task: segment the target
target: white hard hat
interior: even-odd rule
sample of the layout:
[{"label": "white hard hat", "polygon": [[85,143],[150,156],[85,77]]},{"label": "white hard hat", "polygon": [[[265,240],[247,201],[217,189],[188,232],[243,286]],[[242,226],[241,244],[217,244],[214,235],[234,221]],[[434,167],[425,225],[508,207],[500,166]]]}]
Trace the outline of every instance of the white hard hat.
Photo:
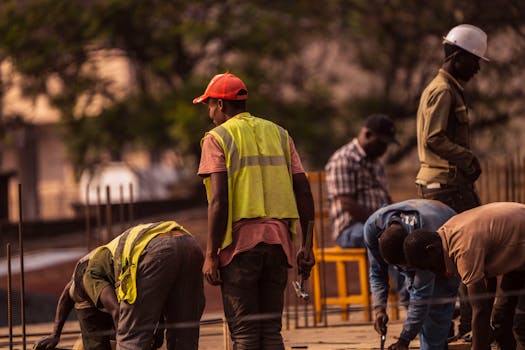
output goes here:
[{"label": "white hard hat", "polygon": [[485,32],[478,27],[468,24],[461,24],[451,29],[444,39],[443,43],[448,43],[459,47],[486,61],[490,60],[484,56],[487,49],[487,36]]}]

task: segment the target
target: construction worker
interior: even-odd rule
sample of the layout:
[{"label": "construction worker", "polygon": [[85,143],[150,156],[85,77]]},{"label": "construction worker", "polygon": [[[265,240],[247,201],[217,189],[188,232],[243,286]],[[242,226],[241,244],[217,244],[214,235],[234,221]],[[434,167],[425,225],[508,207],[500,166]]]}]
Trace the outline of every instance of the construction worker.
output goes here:
[{"label": "construction worker", "polygon": [[500,202],[485,205],[463,212],[453,217],[440,227],[437,231],[417,230],[406,238],[404,244],[404,251],[407,263],[411,267],[433,271],[437,275],[447,275],[458,274],[467,288],[472,308],[472,350],[487,350],[491,348],[492,337],[493,333],[491,327],[492,300],[495,287],[487,283],[487,279],[503,274],[500,286],[501,295],[505,297],[513,296],[516,300],[512,308],[508,306],[494,309],[493,320],[511,320],[506,324],[494,325],[504,328],[499,330],[500,334],[507,334],[503,338],[496,336],[495,339],[502,349],[516,349],[516,344],[510,347],[501,346],[507,343],[513,332],[519,349],[525,349],[525,297],[523,293],[525,283],[525,205],[517,203]]},{"label": "construction worker", "polygon": [[95,306],[86,294],[83,283],[83,275],[93,251],[79,260],[76,265],[71,279],[66,285],[58,301],[52,334],[40,340],[35,344],[34,349],[39,350],[54,350],[59,343],[63,327],[72,309],[74,308],[78,319],[82,336],[82,342],[84,350],[111,350],[110,339],[114,339],[115,330],[112,315],[118,315],[118,304],[105,302],[105,304],[110,305],[110,310],[100,309]]},{"label": "construction worker", "polygon": [[389,144],[398,142],[395,135],[395,125],[389,116],[381,114],[373,114],[368,116],[360,130],[358,136],[337,150],[330,158],[325,167],[326,173],[327,193],[330,217],[333,223],[333,235],[337,245],[344,248],[364,248],[363,229],[364,223],[372,213],[383,206],[392,202],[391,197],[387,188],[386,174],[383,162],[379,159],[386,153]]},{"label": "construction worker", "polygon": [[[480,60],[489,61],[485,56],[487,45],[487,36],[480,28],[467,24],[461,24],[451,29],[443,41],[445,56],[442,66],[437,75],[423,91],[417,113],[417,134],[420,169],[416,178],[420,198],[440,200],[459,213],[480,205],[480,200],[474,186],[475,182],[481,174],[480,162],[470,148],[470,132],[468,110],[464,96],[464,86],[480,69]],[[471,310],[467,302],[461,301],[459,336],[467,334],[471,328],[469,323]],[[467,290],[463,286],[459,289],[463,299]]]},{"label": "construction worker", "polygon": [[[246,111],[247,89],[243,81],[233,74],[225,73],[214,76],[202,96],[195,98],[192,102],[207,104],[210,118],[217,127],[206,133],[202,141],[202,154],[198,174],[203,177],[209,202],[208,213],[208,238],[203,272],[207,281],[213,285],[221,285],[224,310],[235,349],[284,349],[281,333],[284,292],[287,281],[287,268],[293,265],[291,236],[295,233],[295,222],[300,218],[303,236],[301,244],[304,248],[308,223],[314,219],[313,199],[308,181],[291,137],[285,129],[267,120],[255,117]],[[314,263],[313,250],[301,248],[296,257],[299,272],[306,280]]]},{"label": "construction worker", "polygon": [[388,319],[386,308],[389,287],[388,272],[390,266],[395,266],[405,277],[410,291],[407,316],[397,342],[388,347],[393,350],[408,349],[409,343],[419,334],[420,346],[421,350],[441,350],[446,349],[447,339],[452,320],[455,303],[450,301],[443,303],[436,300],[448,299],[456,297],[460,279],[454,276],[450,277],[435,274],[429,271],[407,268],[403,252],[403,243],[406,237],[416,229],[436,230],[456,213],[453,210],[439,201],[419,199],[412,199],[389,205],[378,210],[368,218],[364,226],[364,238],[368,253],[370,268],[370,283],[376,320],[373,328],[380,334],[386,335]]},{"label": "construction worker", "polygon": [[118,324],[116,336],[117,348],[125,350],[150,348],[154,338],[154,331],[161,319],[165,320],[167,349],[198,350],[199,323],[204,307],[203,277],[201,271],[204,258],[202,252],[193,236],[175,221],[163,221],[163,222],[143,224],[132,227],[104,246],[98,248],[90,258],[83,277],[83,282],[86,293],[94,305],[111,310],[117,309],[118,313],[112,312],[115,324]]}]

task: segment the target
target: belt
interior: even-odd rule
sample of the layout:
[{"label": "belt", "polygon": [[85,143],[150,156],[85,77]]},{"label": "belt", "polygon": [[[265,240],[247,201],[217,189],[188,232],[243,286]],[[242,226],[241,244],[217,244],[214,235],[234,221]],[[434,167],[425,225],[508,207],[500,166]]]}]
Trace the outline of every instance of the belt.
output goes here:
[{"label": "belt", "polygon": [[449,185],[439,183],[437,182],[432,182],[434,183],[422,184],[418,184],[421,188],[432,189],[436,189],[447,188],[448,186]]},{"label": "belt", "polygon": [[187,234],[184,231],[180,230],[172,230],[170,231],[158,234],[156,237],[174,237],[183,235]]},{"label": "belt", "polygon": [[429,189],[450,189],[473,188],[473,185],[467,184],[447,184],[435,183],[432,183],[428,184],[417,184],[420,188]]}]

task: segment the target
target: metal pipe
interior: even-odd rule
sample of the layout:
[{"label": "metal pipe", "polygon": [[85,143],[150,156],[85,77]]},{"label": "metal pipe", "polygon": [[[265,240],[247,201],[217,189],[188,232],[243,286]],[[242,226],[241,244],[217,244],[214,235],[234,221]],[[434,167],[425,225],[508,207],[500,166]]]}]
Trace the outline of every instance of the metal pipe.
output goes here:
[{"label": "metal pipe", "polygon": [[134,211],[133,204],[134,206],[133,199],[133,184],[131,183],[129,183],[129,197],[130,195],[128,208],[129,212],[129,226],[132,226],[134,222]]},{"label": "metal pipe", "polygon": [[100,234],[101,236],[102,226],[101,212],[100,209],[101,205],[100,186],[97,185],[96,190],[96,218],[97,232],[97,245],[98,245],[102,244]]},{"label": "metal pipe", "polygon": [[20,271],[20,298],[21,314],[22,334],[22,338],[23,350],[26,350],[26,339],[25,300],[25,289],[24,266],[24,259],[23,238],[22,231],[23,221],[22,198],[22,186],[19,182],[18,186],[19,212],[19,222],[18,226],[19,240]]},{"label": "metal pipe", "polygon": [[85,200],[85,220],[86,238],[86,242],[87,250],[90,251],[91,249],[92,242],[91,241],[91,219],[90,210],[89,205],[90,207],[89,194],[89,183],[86,187]]},{"label": "metal pipe", "polygon": [[112,218],[111,197],[111,193],[110,186],[106,184],[106,233],[104,237],[104,243],[109,241],[109,240],[113,238],[112,233]]},{"label": "metal pipe", "polygon": [[494,201],[502,201],[501,198],[501,168],[498,163],[495,162],[494,167],[495,171],[496,185],[496,200]]},{"label": "metal pipe", "polygon": [[483,168],[485,169],[485,173],[483,177],[483,185],[484,191],[485,203],[490,203],[491,201],[491,196],[490,189],[491,191],[490,182],[491,177],[492,179],[491,173],[492,173],[491,169],[488,164],[488,161],[484,161],[483,164]]},{"label": "metal pipe", "polygon": [[124,189],[122,184],[120,184],[119,187],[119,217],[120,227],[120,231],[123,232],[125,231],[125,224],[124,197]]},{"label": "metal pipe", "polygon": [[6,243],[7,266],[7,317],[9,333],[9,349],[12,350],[13,348],[13,333],[12,310],[12,300],[11,269],[11,254],[10,243]]},{"label": "metal pipe", "polygon": [[323,261],[322,268],[322,272],[320,275],[320,281],[322,285],[322,289],[321,304],[322,304],[321,311],[323,314],[323,323],[326,328],[328,325],[328,317],[326,305],[327,292],[326,279],[326,262],[324,262],[325,257],[324,254],[325,245],[324,236],[324,193],[323,188],[325,180],[323,176],[324,172],[320,170],[318,172],[319,183],[318,190],[319,214],[319,230],[321,238],[320,240],[321,254],[321,260]]}]

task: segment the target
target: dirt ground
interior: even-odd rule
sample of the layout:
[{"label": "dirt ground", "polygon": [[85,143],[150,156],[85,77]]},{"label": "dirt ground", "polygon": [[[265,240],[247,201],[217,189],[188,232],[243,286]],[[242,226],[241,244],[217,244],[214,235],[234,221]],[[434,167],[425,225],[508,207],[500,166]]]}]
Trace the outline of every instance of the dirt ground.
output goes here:
[{"label": "dirt ground", "polygon": [[[298,302],[293,289],[289,288],[285,297],[287,304],[283,321],[283,336],[287,349],[379,349],[379,338],[373,330],[372,324],[364,321],[362,312],[351,312],[349,321],[342,321],[338,312],[330,313],[328,325],[319,324],[317,328],[311,328],[313,321],[312,317],[308,317],[309,327],[305,329],[304,306]],[[50,332],[57,299],[70,277],[76,261],[74,260],[43,268],[25,272],[25,283],[27,335],[27,348],[31,348],[35,341]],[[221,321],[223,314],[219,288],[205,284],[206,306],[202,321],[200,343],[199,349],[222,349],[229,350],[225,329]],[[207,221],[207,212],[205,207],[201,207],[153,217],[140,222],[150,222],[169,219],[178,221],[195,236],[203,251],[206,243]],[[62,236],[44,237],[23,243],[27,254],[53,248],[72,248],[85,247],[86,238],[84,232],[77,232]],[[6,321],[6,294],[1,290],[6,288],[6,278],[0,278],[0,328],[0,349],[8,349]],[[67,323],[60,345],[71,350],[78,339],[78,323],[70,316],[71,321]],[[401,321],[394,321],[390,324],[387,344],[394,342],[402,326]],[[15,325],[19,323],[19,296],[14,293],[12,313]],[[333,272],[327,270],[327,290],[329,294],[335,294],[336,287]],[[21,349],[21,326],[15,326],[14,331],[15,336],[14,349]],[[12,280],[13,289],[19,289],[19,276],[14,274]],[[349,282],[349,290],[355,292],[358,288],[356,283]],[[354,281],[356,271],[350,268],[349,281]],[[295,271],[290,268],[290,279],[295,279]],[[418,349],[418,342],[413,342],[410,348]]]}]

